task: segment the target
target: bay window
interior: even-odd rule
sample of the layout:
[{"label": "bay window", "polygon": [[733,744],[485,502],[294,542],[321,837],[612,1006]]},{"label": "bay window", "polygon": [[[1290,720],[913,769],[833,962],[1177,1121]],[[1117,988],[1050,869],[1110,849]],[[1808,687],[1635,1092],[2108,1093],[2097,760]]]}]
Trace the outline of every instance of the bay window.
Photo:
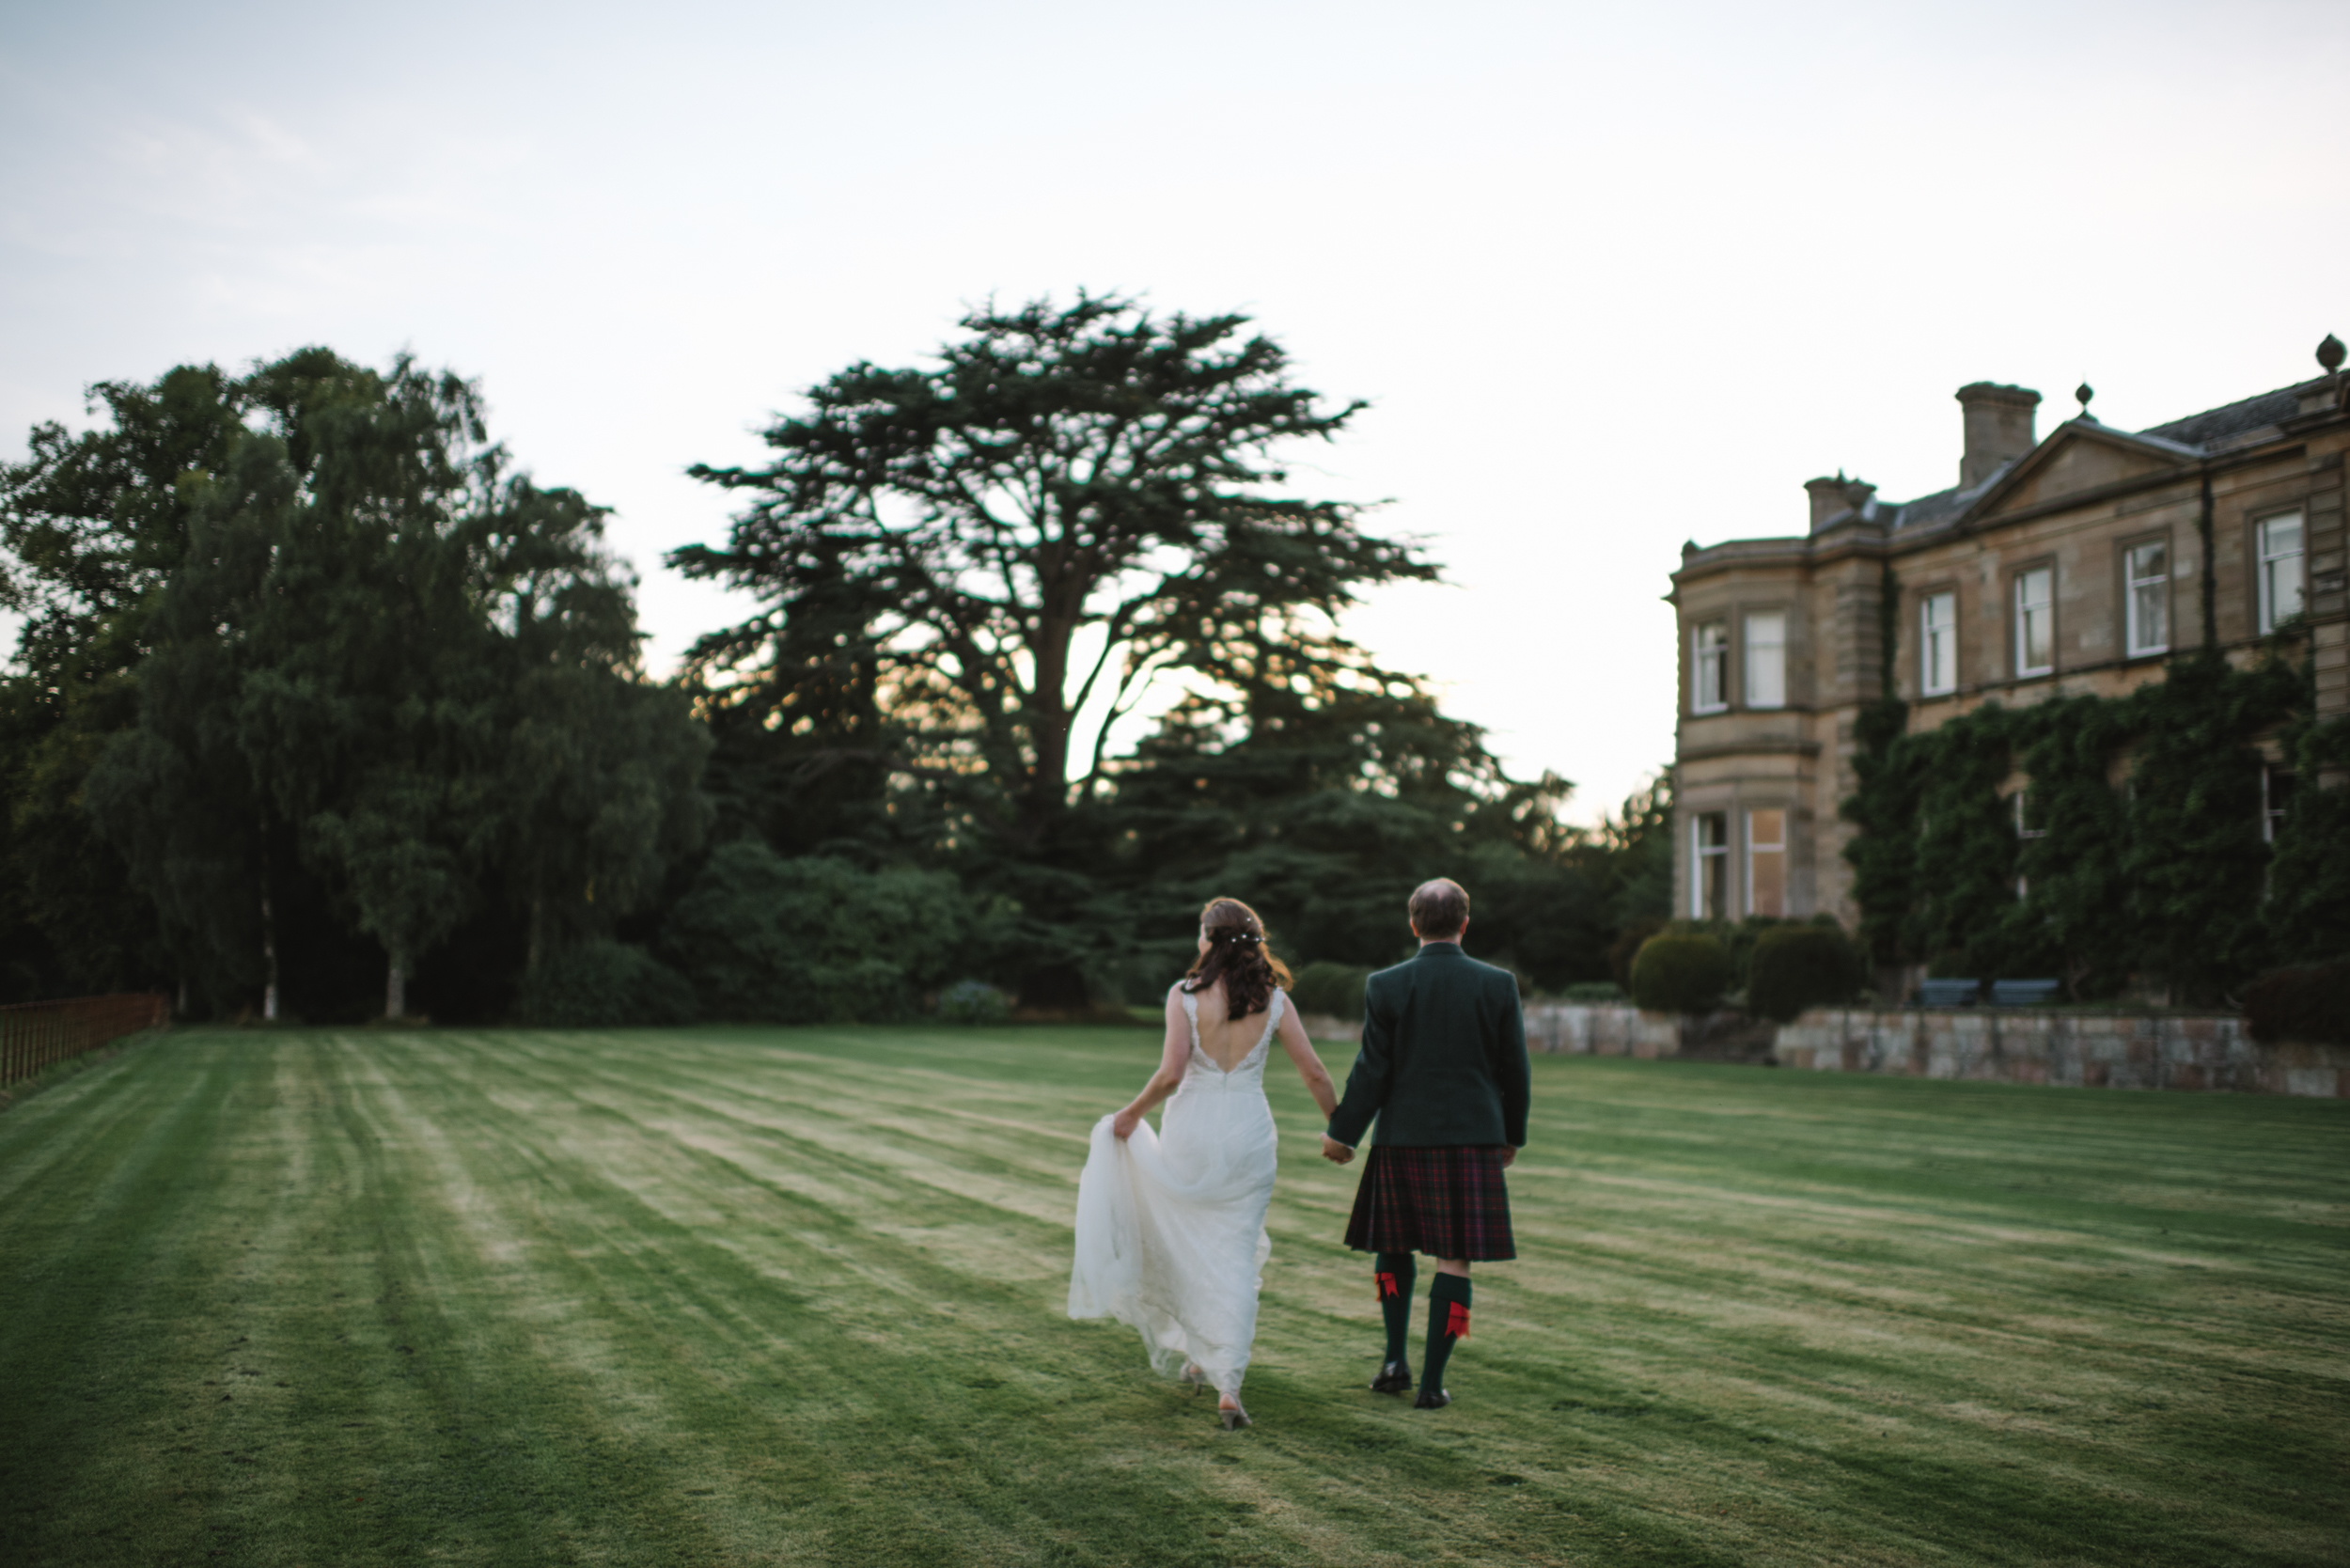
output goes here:
[{"label": "bay window", "polygon": [[1692,711],[1699,713],[1718,713],[1728,708],[1729,641],[1725,622],[1712,621],[1694,627],[1692,634]]},{"label": "bay window", "polygon": [[1786,701],[1785,658],[1786,615],[1778,612],[1755,613],[1745,616],[1744,700],[1747,707],[1760,709],[1782,708]]},{"label": "bay window", "polygon": [[1786,915],[1786,812],[1778,808],[1747,812],[1747,914],[1778,917]]},{"label": "bay window", "polygon": [[1728,818],[1726,813],[1703,813],[1693,816],[1690,825],[1691,838],[1689,915],[1696,919],[1716,919],[1729,917],[1728,880],[1729,859]]}]

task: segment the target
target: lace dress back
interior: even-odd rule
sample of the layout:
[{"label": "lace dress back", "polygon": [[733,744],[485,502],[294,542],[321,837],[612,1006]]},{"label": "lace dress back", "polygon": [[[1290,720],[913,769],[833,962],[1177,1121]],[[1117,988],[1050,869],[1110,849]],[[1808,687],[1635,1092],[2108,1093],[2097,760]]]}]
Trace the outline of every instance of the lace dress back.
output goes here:
[{"label": "lace dress back", "polygon": [[1277,1164],[1277,1135],[1261,1079],[1287,996],[1272,992],[1260,1039],[1230,1071],[1221,1069],[1200,1045],[1196,996],[1181,993],[1192,1037],[1183,1080],[1165,1105],[1157,1133],[1145,1121],[1127,1140],[1117,1139],[1106,1115],[1095,1125],[1079,1189],[1069,1312],[1072,1318],[1114,1318],[1138,1330],[1154,1367],[1170,1376],[1192,1361],[1220,1391],[1237,1394],[1251,1350],[1261,1269],[1271,1248],[1263,1225]]}]

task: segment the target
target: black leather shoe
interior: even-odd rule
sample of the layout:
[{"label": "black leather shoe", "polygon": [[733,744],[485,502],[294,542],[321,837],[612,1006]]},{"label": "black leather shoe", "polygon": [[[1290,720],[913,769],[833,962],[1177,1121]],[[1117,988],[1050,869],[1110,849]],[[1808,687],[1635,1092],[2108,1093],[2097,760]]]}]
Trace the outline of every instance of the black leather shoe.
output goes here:
[{"label": "black leather shoe", "polygon": [[1414,1386],[1413,1378],[1407,1364],[1401,1361],[1384,1363],[1382,1371],[1369,1385],[1371,1392],[1386,1394],[1400,1394],[1411,1391]]},{"label": "black leather shoe", "polygon": [[1448,1391],[1434,1388],[1423,1388],[1413,1404],[1416,1409],[1435,1409],[1445,1407],[1452,1402],[1452,1398]]}]

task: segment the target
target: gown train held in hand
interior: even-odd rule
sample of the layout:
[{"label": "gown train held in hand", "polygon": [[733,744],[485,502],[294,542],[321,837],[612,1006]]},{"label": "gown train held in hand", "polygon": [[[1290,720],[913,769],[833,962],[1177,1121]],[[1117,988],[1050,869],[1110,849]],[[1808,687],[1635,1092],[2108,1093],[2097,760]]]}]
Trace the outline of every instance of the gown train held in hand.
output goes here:
[{"label": "gown train held in hand", "polygon": [[1236,1396],[1250,1356],[1262,1267],[1271,1250],[1263,1224],[1277,1170],[1277,1133],[1261,1083],[1271,1043],[1287,997],[1275,990],[1260,1041],[1228,1074],[1199,1047],[1196,997],[1182,994],[1193,1038],[1183,1083],[1164,1106],[1161,1134],[1143,1121],[1126,1140],[1117,1138],[1108,1115],[1095,1124],[1079,1187],[1068,1312],[1073,1319],[1113,1318],[1139,1331],[1154,1369],[1171,1377],[1191,1361],[1218,1392]]}]

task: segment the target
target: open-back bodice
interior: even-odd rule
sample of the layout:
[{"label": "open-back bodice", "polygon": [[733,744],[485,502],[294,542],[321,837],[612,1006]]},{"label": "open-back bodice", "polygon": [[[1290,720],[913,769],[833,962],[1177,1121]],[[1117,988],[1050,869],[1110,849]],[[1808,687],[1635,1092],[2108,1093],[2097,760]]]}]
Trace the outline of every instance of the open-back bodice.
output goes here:
[{"label": "open-back bodice", "polygon": [[1220,1068],[1201,1044],[1197,995],[1187,991],[1179,993],[1189,1024],[1191,1042],[1184,1080],[1186,1089],[1198,1079],[1211,1080],[1211,1087],[1228,1088],[1240,1081],[1261,1090],[1263,1071],[1287,995],[1276,988],[1271,994],[1266,1011],[1264,1027],[1255,1044],[1230,1070]]}]

